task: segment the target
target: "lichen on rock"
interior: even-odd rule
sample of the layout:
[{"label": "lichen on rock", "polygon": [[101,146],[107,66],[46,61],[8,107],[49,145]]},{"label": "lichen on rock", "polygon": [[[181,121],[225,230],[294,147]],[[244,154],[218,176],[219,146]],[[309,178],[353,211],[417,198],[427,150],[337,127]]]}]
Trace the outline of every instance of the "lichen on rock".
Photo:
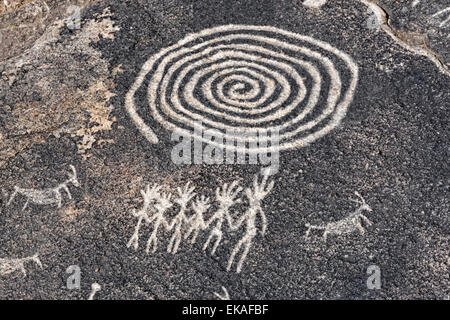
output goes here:
[{"label": "lichen on rock", "polygon": [[[0,65],[2,72],[0,79],[0,104],[3,111],[0,120],[0,167],[7,165],[8,160],[35,144],[44,142],[47,137],[51,135],[58,137],[62,134],[68,134],[77,140],[78,153],[82,154],[85,160],[89,156],[88,151],[92,148],[101,132],[110,130],[115,118],[110,116],[113,107],[109,102],[113,95],[110,90],[115,86],[113,80],[120,67],[110,72],[107,61],[101,58],[101,53],[90,45],[103,39],[114,40],[114,32],[119,29],[111,18],[110,10],[106,9],[102,13],[91,19],[82,22],[79,30],[67,30],[66,20],[59,20],[49,27],[32,47],[19,56],[10,59]],[[112,140],[99,140],[103,143]]]}]

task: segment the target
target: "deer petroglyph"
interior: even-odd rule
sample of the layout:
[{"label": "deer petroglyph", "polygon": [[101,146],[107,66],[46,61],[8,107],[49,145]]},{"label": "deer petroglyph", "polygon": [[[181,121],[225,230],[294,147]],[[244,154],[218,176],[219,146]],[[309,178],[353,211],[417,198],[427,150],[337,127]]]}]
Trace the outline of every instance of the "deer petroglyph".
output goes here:
[{"label": "deer petroglyph", "polygon": [[352,233],[358,231],[362,234],[364,234],[365,230],[362,224],[362,220],[369,226],[373,224],[370,221],[363,213],[365,211],[372,212],[371,208],[365,201],[361,195],[357,192],[354,193],[360,198],[360,201],[350,200],[357,203],[361,205],[354,211],[346,217],[338,221],[334,222],[330,222],[325,225],[317,225],[305,224],[307,229],[305,237],[308,238],[312,229],[320,230],[324,230],[323,237],[324,241],[326,241],[328,235],[339,235]]},{"label": "deer petroglyph", "polygon": [[58,208],[60,208],[62,204],[62,197],[61,190],[64,190],[67,194],[69,199],[73,199],[68,186],[71,182],[75,187],[79,187],[80,185],[77,179],[77,175],[76,170],[74,166],[70,165],[71,171],[72,169],[72,174],[69,173],[69,178],[55,187],[40,190],[34,189],[28,189],[15,186],[14,191],[11,195],[10,199],[7,203],[7,206],[11,204],[17,194],[19,194],[25,197],[26,201],[22,209],[23,212],[27,207],[30,202],[34,204],[41,205],[57,204]]}]

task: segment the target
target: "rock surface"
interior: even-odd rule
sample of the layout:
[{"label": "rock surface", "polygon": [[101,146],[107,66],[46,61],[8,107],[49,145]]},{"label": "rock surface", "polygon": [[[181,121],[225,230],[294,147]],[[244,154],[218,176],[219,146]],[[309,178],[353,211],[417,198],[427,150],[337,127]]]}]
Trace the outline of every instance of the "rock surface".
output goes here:
[{"label": "rock surface", "polygon": [[[0,260],[0,295],[1,299],[88,299],[92,283],[101,284],[95,299],[216,299],[223,285],[233,299],[448,299],[449,277],[449,190],[448,159],[450,150],[448,120],[450,93],[448,38],[450,25],[445,1],[381,1],[377,4],[367,1],[328,1],[320,7],[307,7],[300,0],[204,1],[159,0],[139,1],[37,1],[8,2],[0,12]],[[146,139],[126,110],[126,96],[148,58],[191,34],[213,27],[230,24],[241,25],[271,26],[324,41],[353,59],[359,70],[358,83],[345,117],[337,128],[308,145],[280,152],[279,171],[269,178],[275,185],[261,205],[267,219],[267,231],[261,236],[262,221],[256,220],[257,233],[239,274],[234,266],[227,272],[228,260],[238,241],[247,235],[244,226],[232,234],[223,226],[223,238],[214,255],[202,250],[211,229],[201,230],[195,243],[182,239],[177,253],[166,252],[173,232],[160,231],[158,249],[147,254],[144,247],[153,229],[143,222],[137,250],[127,246],[139,219],[133,215],[144,205],[141,190],[156,183],[176,197],[178,188],[189,182],[196,192],[216,200],[216,189],[236,180],[245,188],[250,187],[255,175],[260,175],[261,165],[204,164],[176,165],[170,157],[176,143],[171,140],[171,132],[147,112],[145,90],[136,94],[142,117],[160,140],[155,145]],[[361,195],[372,210],[363,212],[370,222],[360,220],[365,231],[322,236],[325,230],[313,230],[307,238],[308,224],[321,226],[344,219],[359,208],[355,191]],[[12,197],[17,187],[38,190],[51,189],[49,205],[31,199],[23,211],[27,196],[19,192]],[[81,290],[67,289],[67,267],[77,265],[81,271]],[[368,268],[374,265],[381,271],[381,290],[367,288]],[[243,189],[242,201],[231,206],[236,219],[250,207]],[[76,169],[79,186],[67,182],[71,198],[64,189],[57,189],[71,174],[70,164]],[[33,260],[24,260],[25,277],[19,259],[37,254],[43,267]],[[343,89],[347,90],[350,74],[342,75]],[[178,208],[175,203],[166,217],[174,218]],[[218,209],[216,201],[205,216]],[[57,190],[62,196],[61,207],[57,201]]]}]

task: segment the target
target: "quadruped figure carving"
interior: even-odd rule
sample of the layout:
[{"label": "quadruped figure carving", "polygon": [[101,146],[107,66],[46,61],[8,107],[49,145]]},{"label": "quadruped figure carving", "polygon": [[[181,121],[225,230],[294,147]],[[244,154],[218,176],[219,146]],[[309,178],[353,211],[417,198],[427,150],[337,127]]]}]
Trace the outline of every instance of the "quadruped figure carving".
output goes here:
[{"label": "quadruped figure carving", "polygon": [[69,200],[73,198],[68,187],[69,184],[73,184],[75,187],[79,187],[80,185],[77,179],[77,173],[75,168],[73,165],[69,165],[73,173],[69,173],[69,178],[53,188],[41,189],[43,190],[22,188],[17,186],[14,187],[14,191],[11,195],[9,200],[6,205],[9,206],[14,199],[17,194],[19,194],[25,197],[26,201],[22,209],[23,212],[27,207],[30,202],[34,204],[40,205],[57,204],[58,208],[61,208],[62,204],[62,198],[61,190],[64,190],[68,196]]},{"label": "quadruped figure carving", "polygon": [[356,200],[350,200],[357,203],[360,205],[355,211],[351,213],[346,217],[338,221],[334,222],[330,222],[325,225],[312,225],[308,223],[306,224],[307,230],[305,236],[307,238],[309,238],[311,230],[324,230],[323,236],[323,240],[326,241],[328,235],[339,235],[351,233],[358,231],[362,234],[364,234],[365,230],[362,224],[363,220],[368,226],[372,226],[372,222],[362,213],[365,211],[372,212],[372,208],[368,205],[362,196],[357,192],[354,193],[359,197],[360,201]]},{"label": "quadruped figure carving", "polygon": [[4,258],[0,258],[0,275],[7,275],[13,273],[17,271],[21,271],[24,277],[27,275],[25,267],[25,263],[29,262],[33,262],[37,264],[40,268],[42,268],[42,264],[39,258],[39,254],[37,253],[33,255],[28,257],[22,258],[12,258],[8,259]]}]

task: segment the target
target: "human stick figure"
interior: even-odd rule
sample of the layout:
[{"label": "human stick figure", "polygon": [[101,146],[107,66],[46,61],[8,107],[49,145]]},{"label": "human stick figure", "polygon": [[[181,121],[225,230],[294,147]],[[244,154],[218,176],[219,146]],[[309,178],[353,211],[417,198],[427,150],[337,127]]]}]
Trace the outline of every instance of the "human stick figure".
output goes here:
[{"label": "human stick figure", "polygon": [[154,253],[157,249],[157,243],[158,241],[157,236],[158,230],[161,224],[167,229],[169,229],[168,224],[164,216],[165,212],[171,207],[172,207],[172,203],[170,202],[171,194],[167,194],[163,193],[158,199],[155,207],[156,211],[152,217],[150,218],[148,222],[151,223],[153,222],[153,229],[151,235],[148,240],[146,248],[147,255],[150,251],[150,247],[153,246],[152,252]]},{"label": "human stick figure", "polygon": [[194,213],[189,219],[188,223],[189,227],[187,231],[184,236],[184,239],[188,239],[192,233],[192,237],[190,241],[191,244],[195,244],[199,231],[203,230],[207,228],[204,218],[203,214],[208,210],[210,206],[209,202],[209,198],[206,198],[203,194],[201,197],[197,197],[192,206]]},{"label": "human stick figure", "polygon": [[155,211],[155,208],[149,206],[153,203],[160,197],[159,192],[161,187],[154,184],[151,189],[149,185],[146,186],[146,190],[140,190],[143,197],[144,201],[143,207],[139,211],[133,210],[132,215],[138,218],[138,221],[136,225],[135,230],[132,236],[127,245],[127,247],[133,246],[136,251],[138,247],[139,237],[139,231],[143,220],[148,223],[150,223],[150,219],[148,215],[149,212]]},{"label": "human stick figure", "polygon": [[362,225],[361,219],[369,226],[373,224],[370,221],[366,216],[362,214],[365,211],[372,212],[371,207],[367,204],[362,196],[357,192],[354,193],[359,197],[361,201],[355,200],[350,200],[357,203],[361,205],[354,211],[346,217],[338,221],[334,222],[327,223],[326,225],[318,225],[304,224],[308,228],[304,238],[309,238],[310,231],[314,229],[319,230],[324,230],[323,236],[323,240],[326,241],[328,234],[334,234],[339,235],[351,233],[357,231],[359,231],[361,235],[365,233],[365,229]]},{"label": "human stick figure", "polygon": [[264,236],[267,226],[267,221],[264,213],[261,207],[261,202],[272,189],[274,185],[274,181],[271,181],[267,186],[268,174],[267,172],[263,177],[261,184],[258,183],[258,175],[255,176],[253,184],[253,189],[249,188],[246,188],[245,193],[249,201],[249,207],[243,215],[239,218],[235,224],[231,221],[231,217],[227,216],[229,219],[229,223],[231,231],[236,231],[244,221],[246,227],[244,236],[237,244],[233,250],[227,264],[227,271],[230,270],[236,255],[240,251],[242,246],[244,248],[239,261],[237,264],[236,272],[240,274],[244,262],[247,256],[252,243],[253,239],[257,234],[256,219],[259,215],[262,221],[261,235]]},{"label": "human stick figure", "polygon": [[182,191],[180,187],[177,189],[178,193],[178,197],[174,200],[180,207],[179,211],[172,221],[167,227],[168,231],[174,230],[168,246],[167,251],[169,253],[175,254],[177,251],[180,243],[182,239],[182,228],[183,224],[189,222],[189,221],[185,214],[188,202],[192,199],[195,195],[194,191],[195,187],[189,187],[189,181]]},{"label": "human stick figure", "polygon": [[226,183],[221,189],[220,187],[216,189],[216,200],[219,204],[219,208],[208,221],[206,224],[206,228],[210,225],[215,221],[216,223],[211,231],[209,236],[203,247],[203,251],[205,251],[213,237],[216,237],[216,240],[211,251],[211,255],[214,255],[217,248],[221,241],[223,233],[222,232],[222,227],[225,217],[228,221],[229,211],[230,207],[234,204],[238,203],[242,200],[236,198],[243,189],[238,185],[239,181],[234,181],[229,187]]}]

